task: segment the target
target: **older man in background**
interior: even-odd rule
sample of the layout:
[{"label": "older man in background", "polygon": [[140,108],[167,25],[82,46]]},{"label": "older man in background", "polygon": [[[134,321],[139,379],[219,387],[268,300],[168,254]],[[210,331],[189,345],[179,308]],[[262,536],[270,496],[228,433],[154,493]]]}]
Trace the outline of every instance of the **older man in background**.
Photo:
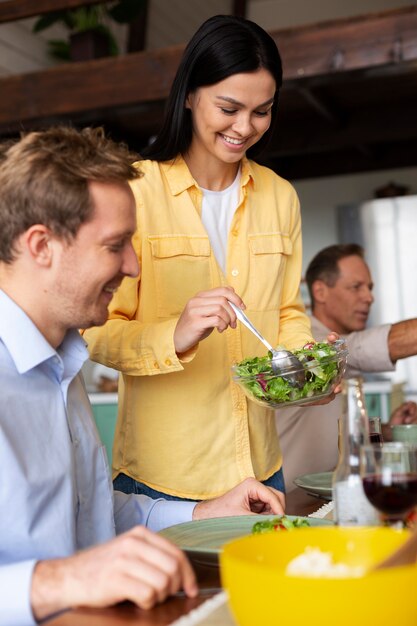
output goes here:
[{"label": "older man in background", "polygon": [[[363,248],[355,243],[330,246],[320,251],[311,261],[305,274],[310,296],[312,309],[311,321],[313,337],[318,341],[325,341],[330,331],[335,331],[346,339],[349,353],[346,377],[360,376],[366,373],[393,371],[397,360],[417,354],[417,318],[365,329],[373,300],[373,283],[369,268],[365,261]],[[294,488],[293,480],[297,476],[310,473],[332,471],[338,461],[338,420],[341,410],[341,397],[337,396],[332,403],[320,407],[290,408],[277,411],[276,419],[284,460],[283,465],[287,491]],[[406,402],[393,413],[389,424],[417,422],[417,405],[413,402]],[[385,435],[389,437],[389,430],[385,429]]]}]

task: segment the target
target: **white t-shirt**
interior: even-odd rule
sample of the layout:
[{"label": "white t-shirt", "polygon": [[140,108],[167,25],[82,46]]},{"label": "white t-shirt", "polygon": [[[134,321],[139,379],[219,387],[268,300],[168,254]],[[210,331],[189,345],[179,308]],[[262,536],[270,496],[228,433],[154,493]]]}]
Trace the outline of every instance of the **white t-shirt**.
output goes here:
[{"label": "white t-shirt", "polygon": [[201,219],[207,231],[214,254],[219,265],[225,273],[226,271],[226,257],[228,236],[232,220],[239,203],[240,185],[241,174],[240,167],[238,173],[233,183],[225,189],[220,191],[213,191],[202,188],[203,198]]}]

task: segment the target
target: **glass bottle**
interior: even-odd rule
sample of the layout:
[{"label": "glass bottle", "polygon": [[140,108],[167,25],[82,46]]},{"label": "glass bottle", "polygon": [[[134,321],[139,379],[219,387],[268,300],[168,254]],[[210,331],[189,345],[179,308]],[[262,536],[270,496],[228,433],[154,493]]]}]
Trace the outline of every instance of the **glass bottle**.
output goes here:
[{"label": "glass bottle", "polygon": [[337,524],[342,526],[359,525],[375,525],[379,523],[378,513],[365,496],[360,475],[360,446],[369,443],[369,422],[362,389],[362,379],[358,378],[343,380],[342,387],[343,409],[339,424],[339,459],[338,464],[333,474],[334,519]]}]

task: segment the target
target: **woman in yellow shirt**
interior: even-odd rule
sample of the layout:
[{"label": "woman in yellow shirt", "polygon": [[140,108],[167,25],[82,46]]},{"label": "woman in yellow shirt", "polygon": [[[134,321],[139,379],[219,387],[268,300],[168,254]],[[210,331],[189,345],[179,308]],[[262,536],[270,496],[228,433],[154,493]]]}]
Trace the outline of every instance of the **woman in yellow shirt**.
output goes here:
[{"label": "woman in yellow shirt", "polygon": [[113,299],[107,324],[85,332],[92,359],[120,370],[119,409],[113,454],[113,473],[116,489],[168,498],[207,499],[223,493],[246,477],[253,476],[284,493],[281,454],[272,411],[248,401],[231,378],[231,365],[245,357],[265,354],[265,347],[239,323],[227,300],[245,308],[250,318],[272,344],[294,349],[311,340],[310,326],[299,295],[302,250],[299,202],[292,186],[273,172],[252,160],[267,142],[273,130],[282,78],[281,59],[274,40],[254,22],[230,16],[215,16],[206,21],[188,43],[170,93],[164,125],[155,142],[143,152],[145,160],[137,164],[145,175],[131,184],[137,203],[137,232],[133,238],[142,270],[138,279],[125,279]]}]

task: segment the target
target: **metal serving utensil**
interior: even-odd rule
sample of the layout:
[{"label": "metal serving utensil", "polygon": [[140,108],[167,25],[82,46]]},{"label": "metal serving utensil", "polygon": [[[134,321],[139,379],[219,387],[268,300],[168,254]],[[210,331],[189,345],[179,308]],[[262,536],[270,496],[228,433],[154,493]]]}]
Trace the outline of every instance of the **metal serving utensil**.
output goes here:
[{"label": "metal serving utensil", "polygon": [[[277,350],[272,347],[269,343],[254,326],[242,309],[238,307],[230,301],[228,301],[240,322],[244,324],[266,347],[272,354],[271,364],[273,372],[281,377],[294,387],[302,388],[306,381],[304,368],[300,360],[292,353],[283,349]],[[292,371],[281,373],[287,369]]]}]

